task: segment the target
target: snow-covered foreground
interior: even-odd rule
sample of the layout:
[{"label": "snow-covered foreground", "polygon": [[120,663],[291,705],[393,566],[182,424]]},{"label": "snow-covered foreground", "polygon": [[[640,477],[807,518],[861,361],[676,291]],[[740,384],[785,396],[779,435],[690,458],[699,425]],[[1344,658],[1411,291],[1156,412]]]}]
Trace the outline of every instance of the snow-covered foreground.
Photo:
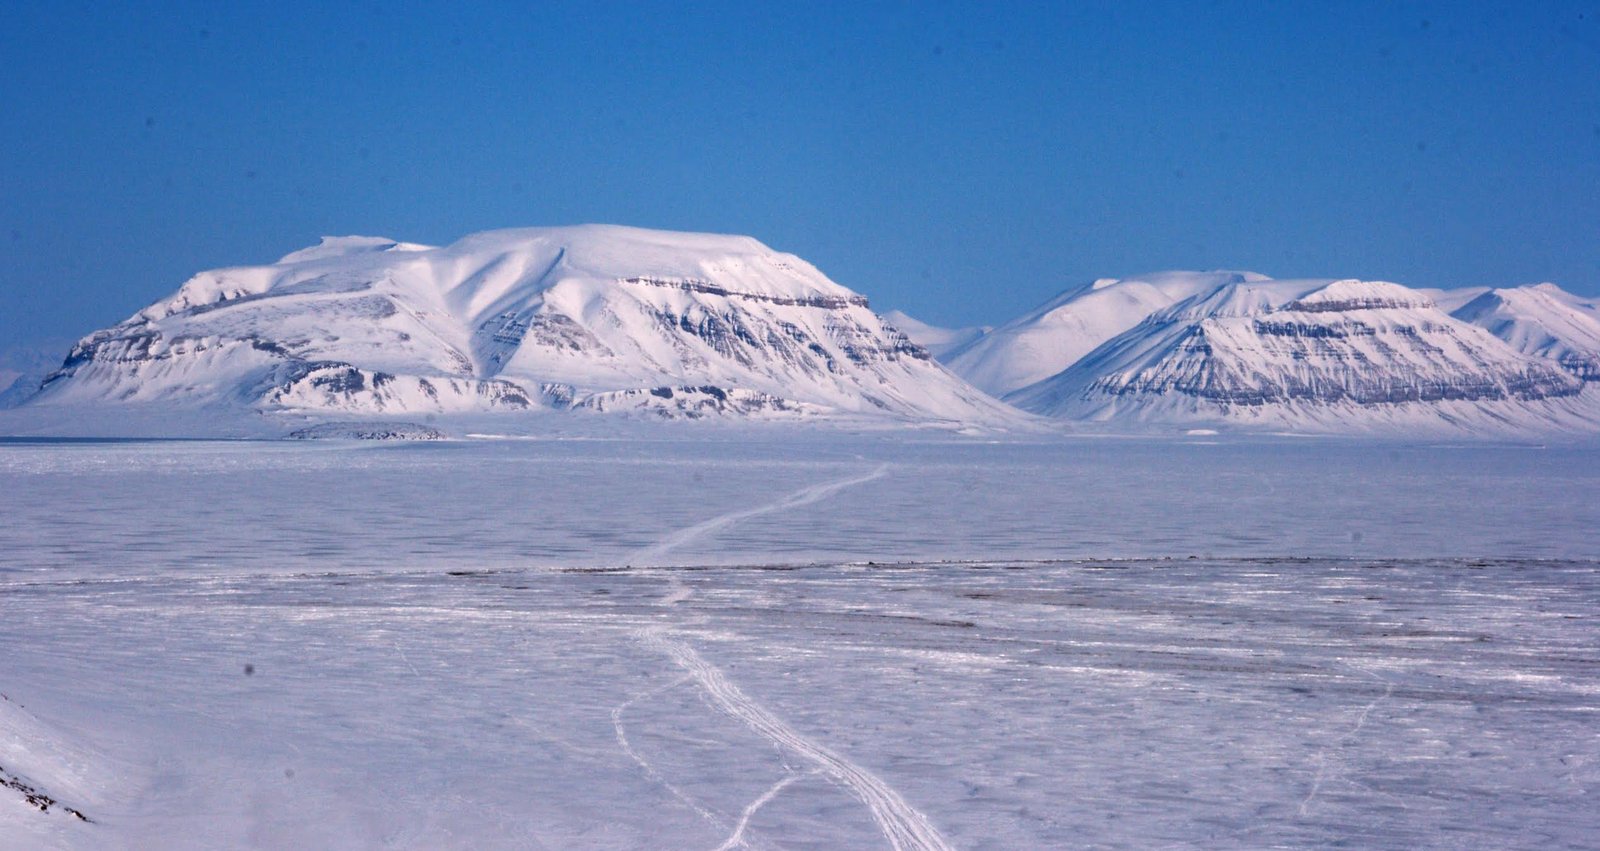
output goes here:
[{"label": "snow-covered foreground", "polygon": [[980,446],[856,439],[823,442],[493,442],[400,446],[173,443],[0,445],[0,487],[14,498],[0,533],[0,783],[29,786],[56,802],[43,813],[0,784],[0,836],[6,847],[901,847],[1592,847],[1600,834],[1600,570],[1594,540],[1600,473],[1580,450],[1384,448],[1292,443],[1210,446],[1140,443]]}]

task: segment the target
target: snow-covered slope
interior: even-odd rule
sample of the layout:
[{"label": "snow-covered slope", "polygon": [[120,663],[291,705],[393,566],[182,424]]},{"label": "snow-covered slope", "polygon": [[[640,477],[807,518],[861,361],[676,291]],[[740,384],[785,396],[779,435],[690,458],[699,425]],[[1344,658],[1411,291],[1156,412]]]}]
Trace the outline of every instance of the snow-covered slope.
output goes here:
[{"label": "snow-covered slope", "polygon": [[992,330],[991,326],[978,326],[958,328],[945,328],[925,323],[899,310],[890,310],[880,317],[889,325],[907,336],[911,341],[927,350],[934,358],[942,360],[947,353],[980,337]]},{"label": "snow-covered slope", "polygon": [[1453,312],[1454,317],[1486,329],[1521,352],[1553,360],[1585,382],[1600,382],[1600,308],[1596,302],[1568,293],[1550,282],[1536,285],[1485,291]]},{"label": "snow-covered slope", "polygon": [[920,419],[995,421],[1015,416],[932,361],[927,352],[879,320],[863,297],[831,281],[808,263],[746,237],[664,232],[609,225],[485,231],[440,249],[367,237],[331,238],[265,266],[227,268],[198,273],[175,293],[122,323],[83,338],[32,405],[113,401],[218,404],[257,410],[382,414],[568,408],[643,410],[668,415],[854,412]]},{"label": "snow-covered slope", "polygon": [[52,341],[29,345],[21,345],[0,349],[0,409],[9,408],[22,403],[35,394],[43,380],[61,364],[61,354],[71,346],[70,341]]},{"label": "snow-covered slope", "polygon": [[1075,362],[1069,369],[1008,395],[1006,400],[1034,412],[1065,418],[1167,423],[1222,422],[1346,432],[1437,427],[1495,431],[1545,426],[1594,428],[1594,400],[1578,398],[1583,384],[1551,361],[1518,351],[1485,330],[1447,315],[1422,294],[1393,283],[1347,280],[1330,283],[1254,280],[1225,283],[1158,311]]},{"label": "snow-covered slope", "polygon": [[954,371],[982,390],[1001,397],[1062,371],[1106,341],[1136,325],[1152,313],[1187,298],[1230,284],[1267,280],[1264,276],[1245,271],[1186,272],[1172,271],[1121,279],[1103,279],[1066,291],[1036,309],[938,357]]},{"label": "snow-covered slope", "polygon": [[[89,811],[103,790],[90,773],[97,768],[102,777],[113,774],[94,750],[77,744],[52,725],[43,722],[6,693],[0,691],[0,823],[14,831],[6,836],[6,847],[65,847],[44,839],[53,836],[57,841],[78,823],[92,821]],[[29,816],[16,825],[16,812],[23,811]]]},{"label": "snow-covered slope", "polygon": [[1489,287],[1472,287],[1453,289],[1424,288],[1414,287],[1412,289],[1434,303],[1436,307],[1448,313],[1453,313],[1462,306],[1488,291]]}]

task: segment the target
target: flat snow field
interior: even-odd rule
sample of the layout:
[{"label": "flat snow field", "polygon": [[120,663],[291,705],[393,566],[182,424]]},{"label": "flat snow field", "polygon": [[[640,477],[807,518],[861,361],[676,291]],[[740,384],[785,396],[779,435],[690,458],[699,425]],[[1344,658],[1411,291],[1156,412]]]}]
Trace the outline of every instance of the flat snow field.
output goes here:
[{"label": "flat snow field", "polygon": [[1093,440],[990,444],[871,436],[742,439],[457,441],[438,444],[143,442],[0,442],[0,848],[963,848],[1188,847],[1600,848],[1600,466],[1592,449],[1367,445],[1292,440],[1206,443]]}]

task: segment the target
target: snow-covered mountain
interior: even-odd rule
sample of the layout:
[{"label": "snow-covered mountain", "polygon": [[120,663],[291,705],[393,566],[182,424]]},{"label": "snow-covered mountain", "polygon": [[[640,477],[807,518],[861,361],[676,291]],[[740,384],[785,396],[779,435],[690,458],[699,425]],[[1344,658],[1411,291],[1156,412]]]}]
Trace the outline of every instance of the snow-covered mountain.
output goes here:
[{"label": "snow-covered mountain", "polygon": [[[1129,323],[1128,316],[1140,309],[1121,299],[1102,311],[1097,293],[1119,289],[1120,283],[1091,287],[1058,299],[1038,315],[1067,315],[1089,340],[1072,342],[1092,349],[1058,372],[1007,394],[1005,400],[1030,411],[1059,418],[1134,423],[1226,423],[1345,432],[1445,429],[1503,431],[1545,427],[1594,429],[1600,406],[1581,394],[1583,382],[1540,354],[1519,350],[1485,329],[1448,315],[1421,293],[1393,283],[1355,281],[1276,281],[1257,276],[1209,277],[1192,273],[1174,276],[1190,294]],[[1108,326],[1130,326],[1094,344]],[[958,371],[971,367],[957,353],[950,360]]]},{"label": "snow-covered mountain", "polygon": [[51,341],[28,345],[21,345],[0,349],[0,410],[20,404],[33,396],[43,381],[61,362],[61,354],[71,346],[69,341]]},{"label": "snow-covered mountain", "polygon": [[882,315],[882,319],[889,325],[902,333],[914,343],[926,349],[934,358],[942,360],[949,352],[974,340],[993,330],[990,326],[978,326],[958,328],[944,328],[923,322],[899,310],[890,310]]},{"label": "snow-covered mountain", "polygon": [[[750,238],[593,226],[487,231],[440,248],[369,237],[330,238],[270,265],[207,270],[128,320],[83,338],[27,406],[155,403],[146,407],[281,413],[319,420],[538,410],[581,410],[679,417],[726,415],[793,418],[846,414],[978,424],[1017,422],[1022,415],[981,392],[979,387],[1026,411],[1057,418],[1127,424],[1232,424],[1325,431],[1600,429],[1600,309],[1551,285],[1432,293],[1383,282],[1272,279],[1249,271],[1167,272],[1087,283],[996,329],[939,329],[897,312],[877,317],[862,298],[792,255],[775,252]],[[959,378],[929,357],[934,348]]]},{"label": "snow-covered mountain", "polygon": [[752,238],[590,226],[489,231],[440,248],[366,237],[330,238],[269,265],[207,270],[188,280],[174,295],[80,341],[31,405],[122,402],[216,405],[267,411],[376,415],[568,408],[641,411],[690,417],[714,413],[796,415],[837,412],[988,423],[1016,416],[951,374],[871,311],[865,298],[835,283],[800,258],[771,250]]},{"label": "snow-covered mountain", "polygon": [[1586,382],[1600,382],[1600,303],[1571,294],[1549,282],[1537,285],[1487,290],[1455,310],[1454,317],[1484,328],[1522,352],[1556,361],[1565,369]]},{"label": "snow-covered mountain", "polygon": [[1064,292],[1039,307],[939,356],[953,370],[979,388],[1000,397],[1052,376],[1072,365],[1101,344],[1141,322],[1153,312],[1188,298],[1229,284],[1268,280],[1263,276],[1248,272],[1219,271],[1215,272],[1162,272],[1125,279],[1105,278]]}]

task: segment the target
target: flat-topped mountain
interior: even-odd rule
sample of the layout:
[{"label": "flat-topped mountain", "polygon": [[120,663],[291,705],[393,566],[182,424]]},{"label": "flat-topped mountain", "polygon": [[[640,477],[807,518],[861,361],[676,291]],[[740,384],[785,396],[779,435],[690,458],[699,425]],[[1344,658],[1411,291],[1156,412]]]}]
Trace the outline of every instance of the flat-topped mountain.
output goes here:
[{"label": "flat-topped mountain", "polygon": [[996,421],[1015,416],[950,373],[870,310],[866,300],[793,255],[776,252],[751,238],[592,225],[489,231],[441,248],[367,237],[330,238],[269,265],[224,268],[198,273],[169,297],[80,341],[32,404],[148,402],[299,412],[375,415],[569,408],[647,411],[673,416],[724,414],[799,416],[840,412],[925,420]]}]

